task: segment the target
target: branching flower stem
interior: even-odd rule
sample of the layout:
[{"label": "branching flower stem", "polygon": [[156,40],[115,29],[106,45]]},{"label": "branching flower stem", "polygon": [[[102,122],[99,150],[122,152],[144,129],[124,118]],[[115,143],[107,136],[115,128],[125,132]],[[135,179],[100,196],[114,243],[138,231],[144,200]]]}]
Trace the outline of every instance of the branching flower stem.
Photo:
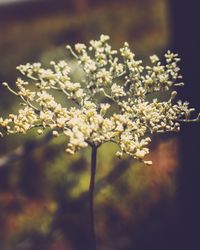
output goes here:
[{"label": "branching flower stem", "polygon": [[91,250],[96,250],[96,240],[95,227],[94,210],[94,198],[95,180],[96,169],[97,155],[97,148],[96,146],[92,146],[91,157],[91,173],[90,177],[89,194],[89,208],[90,220],[91,238]]}]

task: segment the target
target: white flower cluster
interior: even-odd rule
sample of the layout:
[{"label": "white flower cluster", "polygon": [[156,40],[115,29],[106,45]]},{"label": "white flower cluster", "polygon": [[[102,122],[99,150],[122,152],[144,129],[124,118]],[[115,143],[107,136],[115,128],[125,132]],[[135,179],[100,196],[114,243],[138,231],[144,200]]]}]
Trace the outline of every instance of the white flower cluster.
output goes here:
[{"label": "white flower cluster", "polygon": [[[40,63],[22,65],[17,68],[24,77],[16,79],[16,90],[11,89],[7,83],[3,83],[12,93],[20,97],[23,108],[19,110],[17,115],[11,114],[6,119],[0,118],[1,135],[21,132],[26,133],[29,129],[37,127],[40,135],[47,128],[52,129],[53,136],[57,136],[62,133],[68,137],[67,153],[73,154],[78,150],[88,146],[97,147],[106,142],[114,142],[119,146],[118,157],[127,154],[148,164],[152,163],[143,159],[149,153],[148,145],[151,140],[150,135],[154,133],[173,131],[179,131],[181,121],[198,121],[200,116],[191,120],[190,115],[194,109],[189,108],[188,103],[179,101],[175,103],[174,99],[177,93],[173,88],[184,85],[179,81],[181,78],[177,64],[179,60],[178,56],[168,51],[165,55],[166,60],[166,64],[162,65],[157,55],[150,56],[150,66],[143,66],[141,60],[136,60],[135,55],[130,49],[128,43],[124,43],[124,46],[118,51],[112,49],[108,42],[109,37],[105,35],[101,35],[99,40],[92,40],[88,47],[84,44],[76,44],[74,51],[69,45],[67,48],[77,60],[85,73],[85,77],[82,82],[78,83],[72,81],[70,77],[70,69],[67,63],[63,61],[56,63],[54,61],[50,63],[51,67],[45,70]],[[167,101],[161,101],[155,98],[149,98],[153,92],[167,92],[171,93]],[[56,101],[55,91],[62,93],[68,101],[68,105],[63,106],[60,102]]]}]

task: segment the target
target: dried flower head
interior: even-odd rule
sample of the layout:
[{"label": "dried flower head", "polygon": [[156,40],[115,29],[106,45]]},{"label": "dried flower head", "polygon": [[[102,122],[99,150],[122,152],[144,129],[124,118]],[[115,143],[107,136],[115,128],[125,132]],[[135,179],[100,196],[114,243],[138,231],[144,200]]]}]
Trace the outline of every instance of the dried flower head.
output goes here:
[{"label": "dried flower head", "polygon": [[[50,62],[50,68],[46,69],[39,63],[20,65],[17,69],[22,73],[22,78],[18,78],[16,82],[16,90],[10,88],[7,83],[2,83],[10,91],[17,96],[20,97],[23,108],[18,111],[18,114],[10,114],[6,119],[0,118],[1,134],[26,133],[29,129],[37,127],[39,134],[42,134],[46,128],[51,128],[54,136],[59,136],[61,133],[67,136],[68,140],[66,151],[72,155],[78,150],[88,146],[98,147],[106,142],[111,142],[115,143],[120,147],[116,155],[120,157],[126,154],[150,164],[151,162],[143,160],[149,152],[148,145],[151,140],[150,136],[155,133],[160,133],[171,131],[179,131],[181,121],[199,121],[199,115],[196,119],[191,119],[191,112],[195,110],[190,108],[188,103],[179,101],[175,103],[174,99],[177,93],[174,88],[184,85],[180,82],[181,79],[180,70],[177,64],[180,60],[177,55],[168,51],[165,55],[166,63],[163,65],[157,55],[150,56],[150,65],[144,66],[141,60],[137,60],[128,43],[124,43],[123,47],[118,51],[112,49],[108,42],[109,36],[101,35],[99,40],[91,40],[89,46],[78,43],[73,50],[69,45],[67,48],[77,60],[78,63],[85,73],[85,78],[80,82],[73,82],[70,77],[70,68],[66,61],[54,62]],[[64,106],[56,100],[56,96],[55,92],[59,92],[63,94],[71,106]],[[164,101],[152,97],[154,92],[159,92],[168,93],[168,99]]]}]

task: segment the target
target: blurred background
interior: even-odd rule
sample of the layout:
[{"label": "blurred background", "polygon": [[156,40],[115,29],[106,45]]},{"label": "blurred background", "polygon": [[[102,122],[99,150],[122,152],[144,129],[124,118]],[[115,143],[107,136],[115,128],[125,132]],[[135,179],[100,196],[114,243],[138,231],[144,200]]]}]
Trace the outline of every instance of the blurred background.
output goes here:
[{"label": "blurred background", "polygon": [[[73,67],[74,61],[66,52],[65,45],[97,39],[101,33],[110,35],[112,45],[117,49],[127,40],[137,56],[148,63],[148,56],[157,53],[162,59],[164,52],[168,49],[178,52],[182,60],[180,65],[186,86],[180,90],[179,97],[190,102],[193,107],[200,111],[199,84],[199,64],[200,52],[198,1],[147,0],[14,0],[0,0],[0,82],[7,81],[13,86],[17,75],[16,66],[23,63],[40,61],[47,66],[49,61],[64,59]],[[98,157],[95,204],[95,214],[98,250],[159,250],[200,249],[199,237],[200,207],[199,203],[200,176],[199,159],[200,145],[199,140],[200,124],[184,124],[180,133],[175,135],[154,136],[149,159],[153,160],[153,166],[148,167],[129,159],[119,160],[115,157],[116,148],[109,144],[101,147]],[[87,196],[89,177],[90,149],[86,149],[73,156],[69,156],[64,152],[65,138],[51,139],[48,134],[42,137],[32,131],[26,135],[13,135],[0,139],[0,250],[88,250],[90,241]],[[0,117],[17,110],[17,100],[0,85]]]}]

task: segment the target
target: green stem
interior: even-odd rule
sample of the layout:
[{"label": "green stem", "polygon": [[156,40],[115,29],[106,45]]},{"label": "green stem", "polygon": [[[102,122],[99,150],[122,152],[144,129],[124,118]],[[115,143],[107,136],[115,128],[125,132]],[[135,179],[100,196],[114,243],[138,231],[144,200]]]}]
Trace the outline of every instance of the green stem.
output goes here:
[{"label": "green stem", "polygon": [[96,165],[97,151],[97,147],[93,146],[92,145],[91,160],[91,174],[90,178],[89,193],[89,210],[90,218],[91,236],[91,250],[96,250],[96,240],[95,227],[94,210],[94,197],[95,181]]}]

